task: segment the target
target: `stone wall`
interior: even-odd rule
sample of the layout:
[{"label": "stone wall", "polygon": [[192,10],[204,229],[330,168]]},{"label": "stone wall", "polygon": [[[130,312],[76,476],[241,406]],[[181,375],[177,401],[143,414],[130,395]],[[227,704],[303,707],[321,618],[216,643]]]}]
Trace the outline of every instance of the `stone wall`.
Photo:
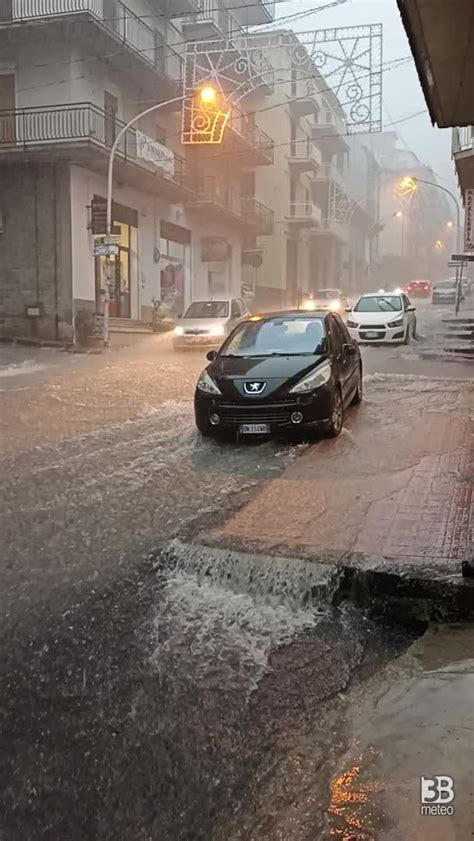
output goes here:
[{"label": "stone wall", "polygon": [[[67,341],[73,339],[72,319],[71,222],[70,184],[69,167],[65,164],[45,162],[14,165],[0,164],[0,205],[3,224],[0,236],[0,335]],[[39,307],[39,317],[28,317],[27,307]]]}]

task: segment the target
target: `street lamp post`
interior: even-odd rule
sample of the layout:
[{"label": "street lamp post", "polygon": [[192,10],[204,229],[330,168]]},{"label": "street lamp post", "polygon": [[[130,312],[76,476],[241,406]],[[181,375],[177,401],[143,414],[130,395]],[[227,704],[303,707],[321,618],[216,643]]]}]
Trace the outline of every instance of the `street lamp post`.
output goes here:
[{"label": "street lamp post", "polygon": [[[106,235],[105,243],[109,249],[112,244],[111,236],[112,230],[112,203],[113,181],[113,171],[115,156],[118,146],[122,138],[131,127],[141,118],[164,107],[184,100],[185,96],[180,96],[156,104],[134,116],[126,125],[122,127],[115,138],[110,150],[108,165],[107,194]],[[104,345],[107,346],[109,341],[109,305],[110,299],[111,269],[110,254],[108,250],[105,259],[106,263],[105,270],[104,311]]]},{"label": "street lamp post", "polygon": [[[151,113],[169,105],[184,101],[190,95],[184,94],[156,104],[146,109],[135,116],[122,127],[115,138],[110,150],[108,165],[107,188],[106,238],[105,243],[108,248],[106,255],[106,272],[104,296],[104,343],[107,347],[109,339],[109,310],[111,275],[110,268],[110,255],[109,250],[112,243],[112,203],[113,181],[113,170],[116,151],[122,138],[126,133],[137,121]],[[199,93],[201,104],[204,109],[212,109],[218,96],[217,90],[210,85],[199,88]]]},{"label": "street lamp post", "polygon": [[[456,253],[461,254],[461,216],[459,203],[457,198],[451,191],[437,183],[414,176],[406,176],[400,180],[399,188],[401,195],[407,195],[416,191],[418,182],[441,190],[451,198],[455,205],[456,211]],[[459,311],[461,295],[463,265],[461,263],[461,268],[457,277],[456,292],[456,315]]]}]

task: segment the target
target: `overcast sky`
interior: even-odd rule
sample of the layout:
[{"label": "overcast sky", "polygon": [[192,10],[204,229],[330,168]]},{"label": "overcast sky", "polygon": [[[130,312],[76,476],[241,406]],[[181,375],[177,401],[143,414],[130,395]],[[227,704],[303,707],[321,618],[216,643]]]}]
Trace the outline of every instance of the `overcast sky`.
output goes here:
[{"label": "overcast sky", "polygon": [[[424,109],[425,113],[394,126],[404,145],[416,153],[422,161],[431,165],[443,186],[453,190],[457,190],[451,153],[451,130],[442,130],[432,127],[413,59],[407,63],[383,73],[383,122],[387,129],[393,129],[388,124],[405,118]],[[306,15],[298,20],[283,22],[285,26],[301,32],[320,28],[352,26],[373,23],[382,23],[384,28],[383,64],[399,58],[412,56],[395,0],[348,0],[334,9]],[[331,0],[293,0],[289,2],[277,2],[278,16],[291,15],[325,4]]]}]

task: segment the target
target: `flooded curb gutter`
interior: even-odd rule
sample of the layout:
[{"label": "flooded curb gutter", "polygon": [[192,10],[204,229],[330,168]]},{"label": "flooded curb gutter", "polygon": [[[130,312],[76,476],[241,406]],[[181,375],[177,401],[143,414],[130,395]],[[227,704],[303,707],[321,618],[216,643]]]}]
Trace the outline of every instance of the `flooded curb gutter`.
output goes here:
[{"label": "flooded curb gutter", "polygon": [[331,558],[326,561],[321,557],[299,557],[236,550],[174,540],[155,556],[156,570],[179,569],[197,574],[198,580],[213,580],[232,591],[256,596],[264,592],[268,598],[302,607],[335,606],[348,602],[361,609],[373,618],[410,625],[449,622],[474,622],[474,579],[463,579],[460,568],[457,574],[438,568],[409,566],[389,568],[387,559],[379,564],[364,557]]}]

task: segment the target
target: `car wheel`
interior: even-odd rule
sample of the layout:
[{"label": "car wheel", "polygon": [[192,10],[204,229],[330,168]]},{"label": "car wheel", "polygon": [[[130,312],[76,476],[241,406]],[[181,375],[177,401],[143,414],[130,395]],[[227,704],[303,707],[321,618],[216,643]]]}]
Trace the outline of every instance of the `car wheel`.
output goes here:
[{"label": "car wheel", "polygon": [[410,326],[408,323],[404,340],[404,345],[409,345],[410,341]]},{"label": "car wheel", "polygon": [[342,430],[344,417],[344,410],[341,391],[337,386],[334,394],[331,418],[327,430],[328,436],[332,438],[338,437]]},{"label": "car wheel", "polygon": [[360,370],[359,375],[358,387],[352,400],[352,405],[360,405],[362,401],[363,397],[363,385],[362,370]]},{"label": "car wheel", "polygon": [[413,340],[417,340],[417,322],[415,318],[413,325],[412,336]]}]

